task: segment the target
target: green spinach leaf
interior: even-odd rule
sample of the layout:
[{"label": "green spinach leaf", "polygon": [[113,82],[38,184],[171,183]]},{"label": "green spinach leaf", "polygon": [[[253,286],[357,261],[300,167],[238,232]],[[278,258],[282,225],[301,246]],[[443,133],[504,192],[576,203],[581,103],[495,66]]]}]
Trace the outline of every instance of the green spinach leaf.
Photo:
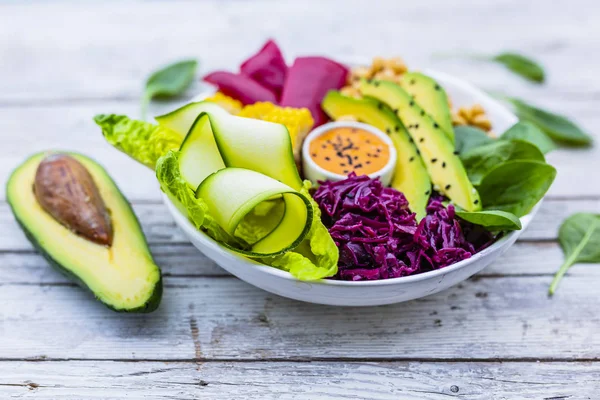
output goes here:
[{"label": "green spinach leaf", "polygon": [[185,60],[168,65],[162,68],[153,73],[147,80],[142,101],[142,118],[145,119],[148,104],[154,98],[167,98],[179,95],[187,89],[193,81],[195,76],[197,65],[197,60]]},{"label": "green spinach leaf", "polygon": [[553,139],[567,144],[576,145],[588,145],[592,143],[592,138],[574,123],[566,117],[544,110],[526,103],[520,99],[512,98],[507,98],[513,105],[517,115],[521,120],[530,122],[535,125]]},{"label": "green spinach leaf", "polygon": [[531,143],[536,146],[544,155],[556,148],[554,142],[542,131],[530,122],[523,121],[517,123],[503,133],[500,139],[504,140],[519,139]]},{"label": "green spinach leaf", "polygon": [[513,160],[524,160],[545,161],[544,155],[536,146],[528,142],[520,140],[500,140],[470,150],[460,156],[469,178],[473,184],[478,185],[487,173],[502,163]]},{"label": "green spinach leaf", "polygon": [[556,169],[550,165],[540,161],[521,160],[506,162],[489,171],[483,178],[477,188],[482,200],[482,204],[485,210],[497,210],[509,212],[519,217],[526,215],[543,197],[553,182],[556,175]]},{"label": "green spinach leaf", "polygon": [[511,52],[504,52],[492,57],[491,60],[498,62],[516,74],[530,81],[538,83],[543,83],[545,79],[545,73],[543,67],[533,60],[523,55]]},{"label": "green spinach leaf", "polygon": [[589,213],[576,213],[565,220],[562,224],[559,230],[559,241],[566,257],[564,262],[556,274],[549,288],[549,295],[553,295],[560,281],[570,267],[576,263],[600,263],[600,215]]},{"label": "green spinach leaf", "polygon": [[485,211],[470,212],[464,211],[456,211],[456,215],[460,218],[468,222],[484,227],[489,231],[507,231],[520,230],[522,227],[520,219],[513,214],[504,211],[490,210]]},{"label": "green spinach leaf", "polygon": [[455,140],[455,149],[460,155],[485,144],[493,143],[495,140],[487,135],[485,131],[471,126],[454,126]]}]

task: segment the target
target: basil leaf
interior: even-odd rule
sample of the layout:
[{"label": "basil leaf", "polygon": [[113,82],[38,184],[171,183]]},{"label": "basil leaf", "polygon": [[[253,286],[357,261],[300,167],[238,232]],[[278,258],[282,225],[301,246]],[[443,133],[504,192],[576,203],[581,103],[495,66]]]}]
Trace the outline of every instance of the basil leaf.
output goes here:
[{"label": "basil leaf", "polygon": [[543,197],[553,182],[556,175],[556,169],[550,165],[540,161],[521,160],[506,162],[494,168],[485,175],[477,189],[481,197],[482,203],[485,210],[499,210],[509,212],[520,218],[529,213],[532,209]]},{"label": "basil leaf", "polygon": [[529,122],[535,125],[552,138],[558,141],[574,145],[588,145],[592,143],[592,138],[574,123],[565,117],[536,107],[526,103],[520,99],[512,98],[506,98],[514,105],[517,116],[522,120]]},{"label": "basil leaf", "polygon": [[483,130],[469,126],[454,126],[455,142],[455,149],[460,155],[485,144],[493,143],[495,140],[487,135]]},{"label": "basil leaf", "polygon": [[545,74],[541,65],[529,58],[520,54],[509,52],[503,52],[491,58],[492,61],[495,61],[503,65],[516,74],[528,80],[538,83],[544,82],[545,78]]},{"label": "basil leaf", "polygon": [[565,220],[559,230],[559,241],[565,254],[566,258],[556,274],[549,288],[549,295],[553,295],[560,281],[570,267],[576,263],[600,263],[600,215],[589,213],[576,213]]},{"label": "basil leaf", "polygon": [[521,220],[513,214],[503,211],[493,210],[489,210],[473,212],[460,211],[456,210],[456,215],[460,218],[470,223],[484,227],[489,231],[513,231],[522,229]]},{"label": "basil leaf", "polygon": [[531,160],[544,162],[545,158],[541,151],[534,145],[528,142],[519,140],[513,140],[509,141],[501,140],[475,148],[467,152],[460,157],[470,179],[473,184],[478,185],[486,174],[499,165],[505,162],[513,160]]},{"label": "basil leaf", "polygon": [[197,65],[197,60],[184,60],[164,67],[155,72],[147,79],[144,94],[142,100],[142,117],[145,118],[147,107],[150,101],[154,98],[167,98],[179,95],[187,89],[193,81],[195,76]]},{"label": "basil leaf", "polygon": [[500,139],[505,140],[518,139],[534,144],[544,155],[556,148],[554,142],[542,131],[530,122],[523,121],[517,123],[503,133]]}]

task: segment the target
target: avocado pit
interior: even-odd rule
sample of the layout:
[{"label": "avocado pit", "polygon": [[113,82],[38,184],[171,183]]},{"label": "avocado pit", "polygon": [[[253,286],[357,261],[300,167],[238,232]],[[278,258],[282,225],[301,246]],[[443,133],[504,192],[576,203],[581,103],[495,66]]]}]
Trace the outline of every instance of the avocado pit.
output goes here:
[{"label": "avocado pit", "polygon": [[113,228],[109,212],[101,196],[97,186],[89,172],[77,159],[65,154],[52,154],[42,160],[37,169],[34,182],[34,194],[40,206],[61,224],[80,236],[100,245],[111,246],[113,241]]}]

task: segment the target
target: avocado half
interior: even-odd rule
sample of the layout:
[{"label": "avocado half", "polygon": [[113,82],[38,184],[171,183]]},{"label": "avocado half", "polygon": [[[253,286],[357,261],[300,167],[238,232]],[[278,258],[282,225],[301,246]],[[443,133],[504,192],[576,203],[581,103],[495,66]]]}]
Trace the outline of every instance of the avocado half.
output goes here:
[{"label": "avocado half", "polygon": [[67,276],[92,292],[96,298],[108,307],[118,312],[152,312],[159,306],[162,295],[162,281],[160,268],[155,264],[138,221],[130,205],[114,182],[103,168],[93,160],[78,154],[66,153],[80,162],[90,173],[111,216],[113,228],[113,241],[110,247],[95,243],[73,232],[58,222],[40,206],[32,189],[38,165],[49,153],[40,153],[32,156],[14,170],[7,183],[7,200],[17,221],[32,244],[44,257],[52,265]]}]

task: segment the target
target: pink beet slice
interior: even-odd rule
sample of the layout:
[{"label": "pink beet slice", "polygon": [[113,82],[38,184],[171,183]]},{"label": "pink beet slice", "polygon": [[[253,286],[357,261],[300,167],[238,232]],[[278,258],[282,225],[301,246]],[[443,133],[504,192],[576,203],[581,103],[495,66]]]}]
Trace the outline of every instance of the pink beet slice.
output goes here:
[{"label": "pink beet slice", "polygon": [[273,40],[269,40],[260,51],[245,61],[241,66],[241,73],[251,78],[265,87],[271,90],[279,98],[283,89],[284,84],[288,68],[278,46]]},{"label": "pink beet slice", "polygon": [[259,101],[265,101],[277,103],[277,99],[275,93],[261,85],[247,76],[224,71],[216,71],[205,76],[203,80],[217,86],[221,92],[240,101],[244,105],[252,104]]},{"label": "pink beet slice", "polygon": [[280,102],[281,106],[300,107],[305,107],[309,109],[315,121],[315,127],[327,122],[328,118],[321,108],[321,102],[326,93],[330,90],[336,90],[345,85],[348,73],[348,68],[332,60],[322,57],[298,57],[288,71],[286,80]]}]

